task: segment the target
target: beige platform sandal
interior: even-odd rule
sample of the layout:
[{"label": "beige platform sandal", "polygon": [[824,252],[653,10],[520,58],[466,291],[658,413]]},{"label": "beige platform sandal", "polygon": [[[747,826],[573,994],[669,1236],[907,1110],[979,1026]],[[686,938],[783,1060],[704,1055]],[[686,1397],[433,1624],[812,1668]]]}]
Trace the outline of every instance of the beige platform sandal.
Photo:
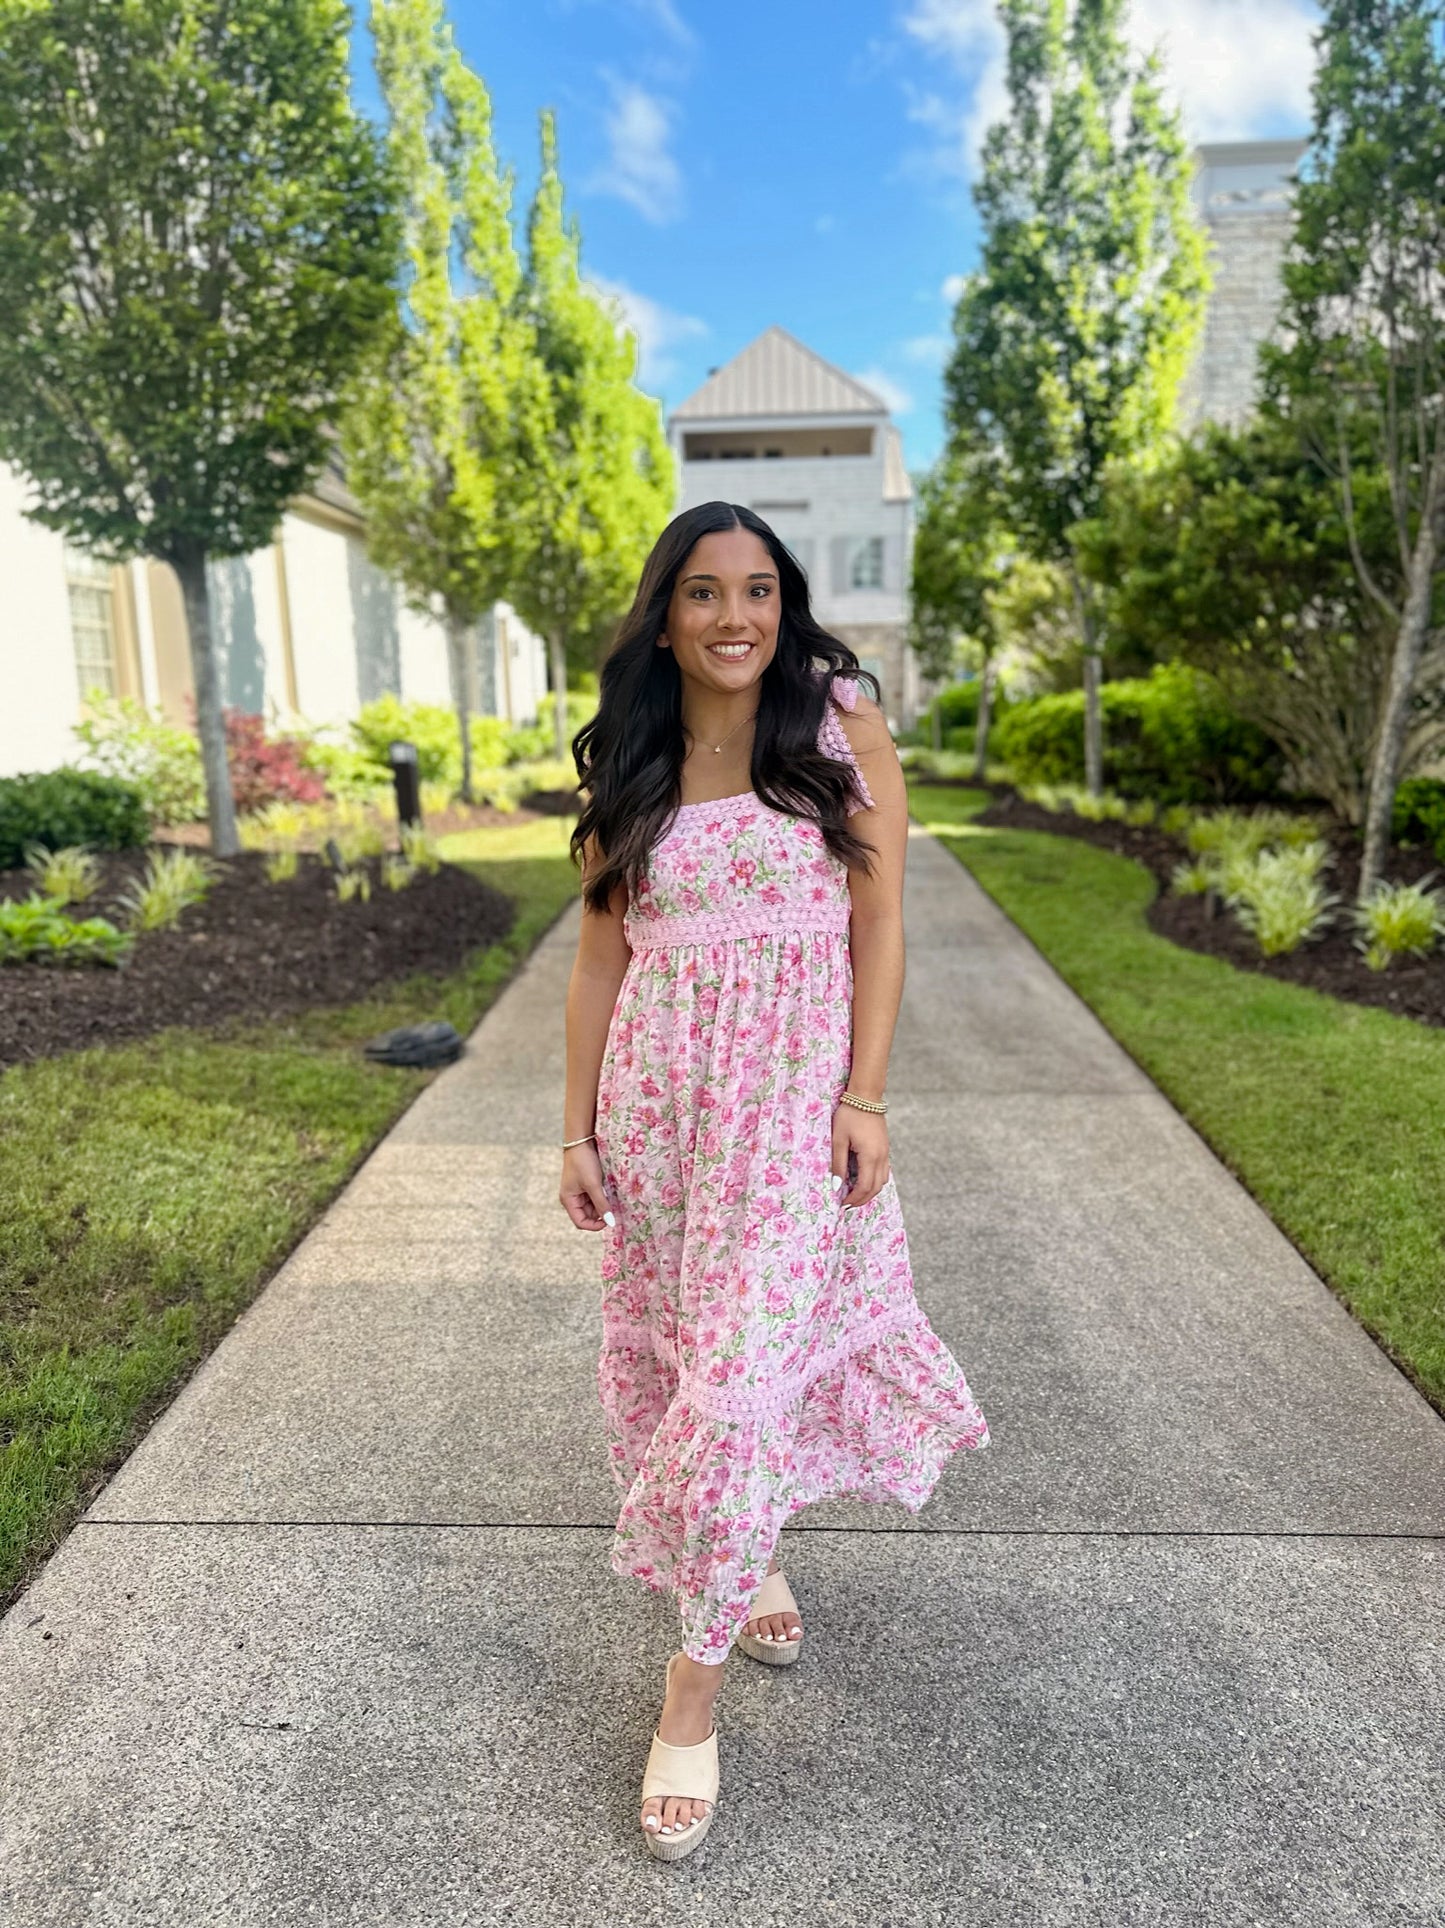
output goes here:
[{"label": "beige platform sandal", "polygon": [[[736,1644],[750,1657],[768,1664],[781,1665],[796,1662],[803,1643],[801,1628],[796,1638],[773,1638],[741,1632],[736,1636]],[[753,1611],[749,1618],[756,1619],[789,1612],[799,1614],[798,1605],[783,1571],[779,1568],[765,1577],[753,1601]]]},{"label": "beige platform sandal", "polygon": [[[691,1853],[708,1831],[716,1809],[719,1786],[716,1724],[705,1741],[687,1746],[665,1743],[655,1730],[642,1782],[642,1802],[654,1797],[673,1797],[710,1803],[705,1814],[694,1818],[682,1831],[662,1836],[658,1830],[642,1829],[648,1848],[655,1857],[669,1861],[681,1859]],[[673,1663],[678,1657],[675,1653],[667,1663],[667,1680],[669,1688]]]}]

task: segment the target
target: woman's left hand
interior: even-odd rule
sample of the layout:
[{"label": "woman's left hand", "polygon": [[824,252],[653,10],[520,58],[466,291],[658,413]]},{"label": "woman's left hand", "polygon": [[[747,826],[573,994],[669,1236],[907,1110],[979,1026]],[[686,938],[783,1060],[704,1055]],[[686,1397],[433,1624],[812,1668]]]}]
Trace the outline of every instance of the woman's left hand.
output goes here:
[{"label": "woman's left hand", "polygon": [[[835,1110],[832,1129],[832,1171],[844,1181],[838,1193],[839,1204],[855,1208],[868,1204],[881,1190],[890,1176],[890,1152],[886,1120],[883,1114],[864,1112],[856,1106],[839,1102]],[[857,1181],[849,1188],[847,1178],[850,1148],[857,1158]]]}]

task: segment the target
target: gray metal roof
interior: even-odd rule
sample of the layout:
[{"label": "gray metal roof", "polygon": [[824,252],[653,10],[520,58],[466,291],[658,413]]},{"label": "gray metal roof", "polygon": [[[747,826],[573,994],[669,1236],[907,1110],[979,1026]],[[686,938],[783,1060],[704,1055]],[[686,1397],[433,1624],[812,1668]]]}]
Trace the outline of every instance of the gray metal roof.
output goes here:
[{"label": "gray metal roof", "polygon": [[877,394],[823,358],[778,325],[773,325],[713,374],[674,411],[672,420],[769,419],[786,416],[888,415],[887,405]]}]

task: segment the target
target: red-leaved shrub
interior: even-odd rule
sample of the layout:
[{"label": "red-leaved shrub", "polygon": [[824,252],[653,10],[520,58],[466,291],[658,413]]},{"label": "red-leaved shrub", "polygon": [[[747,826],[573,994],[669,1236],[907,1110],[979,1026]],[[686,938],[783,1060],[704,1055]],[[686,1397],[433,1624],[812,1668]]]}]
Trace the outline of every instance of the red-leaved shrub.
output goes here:
[{"label": "red-leaved shrub", "polygon": [[[320,801],[326,794],[324,776],[304,764],[304,743],[288,736],[266,738],[264,717],[227,707],[223,711],[228,763],[237,814],[247,814],[280,800],[308,803]],[[192,724],[194,728],[194,702],[191,698]]]}]

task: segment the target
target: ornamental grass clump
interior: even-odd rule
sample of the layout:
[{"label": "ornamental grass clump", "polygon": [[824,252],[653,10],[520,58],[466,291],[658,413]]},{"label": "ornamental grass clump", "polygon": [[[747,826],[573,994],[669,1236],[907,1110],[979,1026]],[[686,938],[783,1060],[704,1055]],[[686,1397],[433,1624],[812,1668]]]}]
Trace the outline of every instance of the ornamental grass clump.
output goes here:
[{"label": "ornamental grass clump", "polygon": [[338,901],[348,902],[357,897],[364,902],[369,902],[372,894],[371,876],[364,868],[345,867],[335,872],[335,890]]},{"label": "ornamental grass clump", "polygon": [[127,921],[133,930],[146,931],[176,927],[184,910],[205,899],[221,870],[209,857],[181,847],[152,853],[143,879],[133,881],[120,900],[129,913]]},{"label": "ornamental grass clump", "polygon": [[1369,968],[1378,971],[1385,970],[1394,958],[1405,955],[1426,956],[1445,932],[1445,899],[1423,879],[1410,885],[1393,885],[1380,880],[1364,902],[1353,907],[1359,945]]},{"label": "ornamental grass clump", "polygon": [[1174,893],[1180,895],[1202,895],[1215,888],[1216,880],[1214,870],[1200,859],[1176,864],[1171,874],[1170,886]]},{"label": "ornamental grass clump", "polygon": [[289,882],[297,876],[299,868],[299,854],[295,847],[277,849],[266,858],[264,867],[268,881],[274,884]]},{"label": "ornamental grass clump", "polygon": [[405,824],[400,827],[399,837],[402,858],[415,869],[424,870],[432,874],[438,871],[443,861],[440,850],[434,839],[422,824]]},{"label": "ornamental grass clump", "polygon": [[389,890],[397,891],[410,885],[417,875],[417,868],[403,856],[392,855],[385,859],[382,870],[382,881]]},{"label": "ornamental grass clump", "polygon": [[1247,865],[1233,864],[1234,885],[1228,897],[1242,926],[1253,934],[1264,956],[1289,954],[1326,927],[1338,898],[1326,892],[1320,874],[1322,860],[1313,854],[1326,848],[1322,846],[1262,851]]},{"label": "ornamental grass clump", "polygon": [[102,871],[97,857],[83,845],[70,845],[54,851],[36,841],[25,848],[25,863],[42,894],[65,905],[81,902],[94,894],[100,886]]}]

